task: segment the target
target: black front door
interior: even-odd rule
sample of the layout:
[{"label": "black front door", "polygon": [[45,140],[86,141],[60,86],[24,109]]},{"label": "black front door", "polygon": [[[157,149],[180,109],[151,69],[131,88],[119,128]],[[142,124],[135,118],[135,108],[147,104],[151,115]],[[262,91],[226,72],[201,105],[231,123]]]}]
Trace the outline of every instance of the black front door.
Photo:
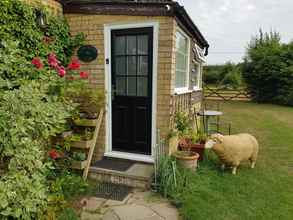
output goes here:
[{"label": "black front door", "polygon": [[135,29],[130,29],[116,30],[111,32],[112,58],[112,139],[112,150],[116,151],[142,154],[147,155],[151,155],[151,135],[152,125],[151,121],[152,113],[152,88],[153,32],[153,28],[139,28]]}]

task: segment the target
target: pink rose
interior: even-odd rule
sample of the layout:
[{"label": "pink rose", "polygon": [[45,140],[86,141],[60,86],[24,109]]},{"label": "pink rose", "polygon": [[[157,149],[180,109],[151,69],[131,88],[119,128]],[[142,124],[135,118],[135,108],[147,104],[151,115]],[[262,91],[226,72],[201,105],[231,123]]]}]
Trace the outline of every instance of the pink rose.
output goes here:
[{"label": "pink rose", "polygon": [[59,76],[62,77],[64,77],[66,75],[66,71],[64,67],[62,66],[57,66],[56,68]]}]

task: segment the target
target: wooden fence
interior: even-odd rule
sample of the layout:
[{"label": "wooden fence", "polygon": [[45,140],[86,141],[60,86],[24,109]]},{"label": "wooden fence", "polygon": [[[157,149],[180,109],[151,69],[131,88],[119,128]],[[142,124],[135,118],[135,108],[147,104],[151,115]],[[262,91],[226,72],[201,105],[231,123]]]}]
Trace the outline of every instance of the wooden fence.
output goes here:
[{"label": "wooden fence", "polygon": [[226,87],[216,87],[204,85],[204,96],[206,100],[226,101],[251,101],[251,97],[247,90],[245,88],[233,89]]}]

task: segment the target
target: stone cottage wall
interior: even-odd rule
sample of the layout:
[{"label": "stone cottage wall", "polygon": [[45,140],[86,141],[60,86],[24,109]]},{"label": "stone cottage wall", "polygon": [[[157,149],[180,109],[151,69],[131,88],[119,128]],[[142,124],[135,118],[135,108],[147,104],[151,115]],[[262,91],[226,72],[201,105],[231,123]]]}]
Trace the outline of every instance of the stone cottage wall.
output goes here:
[{"label": "stone cottage wall", "polygon": [[62,16],[63,12],[63,9],[61,3],[60,3],[56,0],[21,0],[23,1],[33,5],[39,6],[40,4],[46,7],[49,11],[51,13],[54,15]]},{"label": "stone cottage wall", "polygon": [[[76,35],[77,33],[82,32],[86,35],[86,44],[94,45],[98,49],[99,53],[98,58],[89,64],[83,63],[82,69],[90,73],[90,84],[98,88],[105,90],[105,68],[104,64],[105,60],[104,51],[104,24],[118,23],[122,21],[124,23],[137,22],[156,21],[160,23],[159,34],[158,68],[157,95],[157,128],[160,129],[161,136],[164,137],[168,134],[169,130],[171,108],[170,104],[172,91],[171,82],[175,72],[175,43],[174,38],[176,21],[171,17],[128,16],[100,15],[70,14],[64,14],[70,26],[72,35]],[[96,160],[101,158],[104,152],[105,146],[105,120],[103,120],[103,125],[98,141],[95,154],[94,156]]]}]

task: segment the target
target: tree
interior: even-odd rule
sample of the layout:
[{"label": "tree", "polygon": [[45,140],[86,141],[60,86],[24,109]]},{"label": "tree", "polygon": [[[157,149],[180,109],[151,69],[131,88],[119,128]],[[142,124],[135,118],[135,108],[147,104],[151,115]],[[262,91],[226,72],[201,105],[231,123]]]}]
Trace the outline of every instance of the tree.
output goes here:
[{"label": "tree", "polygon": [[293,105],[293,44],[282,44],[281,41],[280,34],[272,31],[268,33],[264,33],[260,29],[258,36],[253,37],[247,49],[247,53],[243,65],[243,76],[248,86],[248,88],[254,99],[256,102],[272,103],[289,105]]}]

